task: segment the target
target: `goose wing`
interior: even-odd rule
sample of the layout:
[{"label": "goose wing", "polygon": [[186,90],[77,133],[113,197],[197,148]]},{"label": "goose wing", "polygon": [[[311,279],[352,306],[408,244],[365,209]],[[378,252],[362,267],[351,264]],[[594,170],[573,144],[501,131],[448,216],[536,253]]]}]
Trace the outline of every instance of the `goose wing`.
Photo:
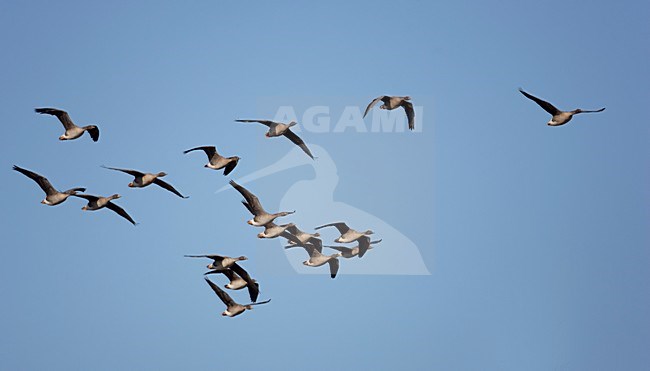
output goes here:
[{"label": "goose wing", "polygon": [[581,110],[580,114],[581,113],[596,113],[601,112],[605,110],[604,106],[603,108],[596,110]]},{"label": "goose wing", "polygon": [[119,206],[109,201],[106,205],[107,208],[115,212],[130,222],[134,225],[136,225],[137,224],[126,211]]},{"label": "goose wing", "polygon": [[372,108],[376,103],[384,99],[385,96],[381,96],[376,98],[372,101],[370,103],[367,107],[364,113],[363,118],[364,116],[364,119],[367,114]]},{"label": "goose wing", "polygon": [[233,171],[238,164],[239,159],[232,159],[226,166],[224,170],[224,176],[226,176]]},{"label": "goose wing", "polygon": [[207,258],[211,259],[215,261],[220,261],[224,259],[226,257],[224,256],[213,254],[210,255],[184,255],[184,257],[199,258]]},{"label": "goose wing", "polygon": [[297,237],[285,230],[279,235],[282,237],[283,237],[297,245],[302,245],[302,243]]},{"label": "goose wing", "polygon": [[184,196],[172,186],[166,182],[158,178],[157,177],[154,181],[155,184],[173,193],[182,198],[189,198],[189,196]]},{"label": "goose wing", "polygon": [[536,97],[524,91],[523,89],[519,88],[519,90],[523,95],[537,103],[537,104],[550,114],[555,115],[561,113],[561,111],[555,107],[550,103]]},{"label": "goose wing", "polygon": [[301,148],[310,158],[314,159],[314,157],[302,139],[292,131],[289,128],[282,134],[286,137]]},{"label": "goose wing", "polygon": [[90,202],[97,201],[99,198],[100,197],[86,194],[72,194],[72,196],[73,196],[85,199]]},{"label": "goose wing", "polygon": [[346,232],[351,229],[343,222],[335,222],[337,223],[332,223],[324,225],[314,228],[316,230],[326,227],[332,226],[336,227],[341,234],[342,235],[346,233]]},{"label": "goose wing", "polygon": [[229,183],[242,195],[248,204],[247,208],[255,215],[259,215],[265,213],[266,213],[261,204],[258,198],[246,189],[235,182],[232,179]]},{"label": "goose wing", "polygon": [[63,125],[66,130],[76,127],[75,125],[66,111],[61,110],[53,108],[36,108],[35,111],[40,114],[47,114],[51,115],[56,116]]},{"label": "goose wing", "polygon": [[101,167],[108,169],[109,169],[126,173],[135,177],[141,177],[145,175],[144,173],[134,170],[127,169],[115,168],[109,167],[102,165]]},{"label": "goose wing", "polygon": [[30,178],[35,181],[44,192],[48,195],[52,195],[58,193],[58,192],[51,184],[48,179],[38,174],[28,170],[19,167],[14,164],[13,170],[17,171]]},{"label": "goose wing", "polygon": [[362,237],[358,239],[359,252],[358,257],[361,258],[365,254],[368,249],[370,245],[370,238],[366,236],[362,236]]},{"label": "goose wing", "polygon": [[323,246],[329,248],[342,252],[343,253],[351,253],[352,251],[352,249],[344,246],[338,246],[328,245]]},{"label": "goose wing", "polygon": [[259,288],[257,284],[243,268],[236,263],[233,263],[230,269],[244,280],[246,281],[251,302],[256,302],[259,295]]},{"label": "goose wing", "polygon": [[94,142],[97,142],[99,138],[99,129],[96,125],[85,126],[84,128],[89,134]]},{"label": "goose wing", "polygon": [[408,121],[408,124],[409,130],[414,130],[415,126],[415,115],[412,103],[407,101],[402,101],[402,106],[404,109],[406,113]]},{"label": "goose wing", "polygon": [[273,125],[277,125],[278,123],[273,121],[267,120],[256,120],[245,119],[241,120],[235,120],[236,122],[247,123],[259,123],[264,125],[268,127],[270,127]]},{"label": "goose wing", "polygon": [[228,307],[230,307],[236,304],[229,295],[206,277],[204,279],[224,304]]},{"label": "goose wing", "polygon": [[334,279],[336,276],[339,269],[339,261],[337,258],[333,258],[328,261],[328,265],[329,264],[331,278]]},{"label": "goose wing", "polygon": [[199,146],[201,147],[197,147],[190,149],[186,150],[182,153],[186,154],[193,151],[200,150],[204,151],[208,158],[209,159],[213,158],[216,155],[218,155],[218,153],[215,146]]}]

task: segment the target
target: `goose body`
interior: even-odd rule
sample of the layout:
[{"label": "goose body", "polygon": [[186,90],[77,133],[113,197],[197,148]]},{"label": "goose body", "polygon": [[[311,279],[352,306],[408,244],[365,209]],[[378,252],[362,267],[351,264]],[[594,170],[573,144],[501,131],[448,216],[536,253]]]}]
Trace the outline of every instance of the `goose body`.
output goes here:
[{"label": "goose body", "polygon": [[182,153],[186,154],[193,151],[200,150],[204,151],[208,158],[208,163],[203,167],[209,168],[214,170],[218,170],[225,169],[223,175],[225,176],[232,172],[237,165],[240,157],[236,156],[228,157],[221,156],[217,151],[216,146],[202,146],[200,147],[196,147],[185,151]]},{"label": "goose body", "polygon": [[184,255],[185,257],[198,258],[206,258],[211,259],[214,261],[206,266],[207,268],[213,270],[223,270],[231,268],[237,261],[243,261],[249,259],[245,256],[233,257],[224,256],[213,254],[209,255]]},{"label": "goose body", "polygon": [[94,142],[97,142],[99,138],[99,130],[97,126],[91,125],[82,127],[76,126],[66,111],[53,108],[36,108],[35,111],[40,114],[46,114],[56,116],[63,125],[65,130],[64,134],[59,137],[59,140],[71,140],[76,139],[83,135],[87,131]]},{"label": "goose body", "polygon": [[550,103],[534,96],[526,92],[520,88],[519,91],[526,97],[531,100],[535,102],[552,116],[551,120],[546,124],[549,126],[559,126],[563,125],[567,123],[571,120],[574,115],[582,113],[595,113],[605,111],[605,107],[597,110],[588,110],[576,109],[572,111],[562,111],[558,109]]},{"label": "goose body", "polygon": [[312,267],[318,267],[329,263],[330,276],[333,280],[335,278],[339,269],[339,262],[338,257],[342,256],[341,252],[330,255],[325,255],[323,254],[311,244],[304,244],[306,245],[301,245],[308,253],[310,257],[309,259],[303,262],[304,265]]},{"label": "goose body", "polygon": [[104,168],[122,172],[134,176],[134,180],[128,184],[128,187],[135,188],[143,188],[148,186],[152,184],[155,184],[173,193],[182,198],[189,198],[184,196],[172,186],[159,178],[166,176],[167,174],[163,172],[155,173],[144,173],[136,170],[124,169],[108,167],[103,166]]},{"label": "goose body", "polygon": [[46,197],[40,203],[50,206],[54,206],[60,204],[66,200],[72,195],[76,194],[78,192],[84,192],[86,188],[74,188],[61,192],[57,191],[45,177],[33,172],[14,165],[13,170],[17,171],[28,177],[36,182],[42,190],[46,193]]},{"label": "goose body", "polygon": [[234,301],[227,293],[207,278],[205,280],[215,293],[226,306],[226,310],[222,312],[222,316],[234,317],[239,315],[247,310],[252,310],[254,305],[265,304],[271,301],[270,299],[266,301],[258,303],[253,303],[245,305],[239,304]]},{"label": "goose body", "polygon": [[364,118],[374,105],[381,101],[384,103],[380,107],[380,109],[393,110],[400,107],[403,107],[407,116],[408,122],[408,126],[410,130],[414,130],[415,126],[415,115],[412,103],[407,102],[412,99],[408,96],[401,97],[397,96],[381,96],[374,99],[367,107],[365,111],[363,116]]},{"label": "goose body", "polygon": [[290,223],[282,225],[277,225],[272,222],[270,222],[264,225],[265,228],[263,232],[260,233],[256,236],[259,238],[275,238],[281,235],[290,227],[294,225],[293,223]]},{"label": "goose body", "polygon": [[369,238],[366,236],[373,234],[374,232],[370,230],[364,232],[360,232],[350,228],[343,222],[337,222],[320,226],[315,228],[317,230],[322,228],[331,226],[336,227],[341,234],[341,236],[334,240],[338,243],[348,243],[359,240],[359,257],[363,256],[367,250],[369,246]]},{"label": "goose body", "polygon": [[295,211],[287,212],[280,212],[272,214],[265,211],[257,197],[246,189],[232,180],[228,183],[233,187],[244,197],[243,205],[255,216],[250,220],[247,223],[254,226],[264,226],[273,222],[276,218],[286,216],[295,213]]},{"label": "goose body", "polygon": [[113,211],[122,217],[130,222],[134,225],[138,224],[129,216],[129,215],[126,211],[117,205],[111,202],[112,200],[120,198],[121,196],[117,194],[107,197],[103,197],[84,194],[73,194],[73,196],[86,199],[88,202],[86,206],[82,207],[82,210],[87,211],[92,211],[99,210],[103,208],[107,208]]},{"label": "goose body", "polygon": [[293,121],[288,124],[281,123],[268,120],[235,120],[236,122],[247,123],[259,123],[264,125],[268,127],[268,132],[264,135],[268,138],[281,136],[285,136],[287,138],[302,149],[310,158],[314,159],[314,157],[309,149],[301,138],[293,132],[290,128],[298,124]]}]

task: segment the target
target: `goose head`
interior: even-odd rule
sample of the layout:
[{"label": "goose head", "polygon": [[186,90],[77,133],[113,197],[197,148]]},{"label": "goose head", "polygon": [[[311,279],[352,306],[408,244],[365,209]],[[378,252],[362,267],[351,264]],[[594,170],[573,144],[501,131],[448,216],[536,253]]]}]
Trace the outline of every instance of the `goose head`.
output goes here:
[{"label": "goose head", "polygon": [[411,97],[410,96],[407,96],[403,97],[403,100],[411,100]]},{"label": "goose head", "polygon": [[259,232],[261,233],[258,233],[257,237],[261,239],[264,238],[265,238],[265,234],[263,232]]},{"label": "goose head", "polygon": [[46,199],[44,199],[39,203],[44,204],[48,204]]},{"label": "goose head", "polygon": [[128,182],[128,187],[132,187],[131,188],[135,186],[135,183],[134,182],[130,182],[129,184]]},{"label": "goose head", "polygon": [[367,230],[362,234],[366,235],[370,235],[375,233],[371,230]]},{"label": "goose head", "polygon": [[164,172],[160,172],[155,176],[159,177],[163,177],[167,175],[168,174]]},{"label": "goose head", "polygon": [[87,206],[84,206],[80,209],[84,211],[88,210],[88,206],[86,205]]},{"label": "goose head", "polygon": [[297,122],[293,121],[292,121],[286,126],[291,127],[297,125]]},{"label": "goose head", "polygon": [[240,256],[234,259],[238,260],[236,261],[242,261],[247,260],[249,259],[245,256]]},{"label": "goose head", "polygon": [[121,195],[117,194],[114,194],[109,197],[107,198],[110,200],[118,199],[121,198]]},{"label": "goose head", "polygon": [[66,140],[66,139],[65,135],[62,135],[57,139],[62,140]]},{"label": "goose head", "polygon": [[311,235],[314,237],[320,237],[321,236],[319,232],[315,232],[315,233]]},{"label": "goose head", "polygon": [[252,225],[253,225],[253,219],[251,219],[247,221],[247,224]]}]

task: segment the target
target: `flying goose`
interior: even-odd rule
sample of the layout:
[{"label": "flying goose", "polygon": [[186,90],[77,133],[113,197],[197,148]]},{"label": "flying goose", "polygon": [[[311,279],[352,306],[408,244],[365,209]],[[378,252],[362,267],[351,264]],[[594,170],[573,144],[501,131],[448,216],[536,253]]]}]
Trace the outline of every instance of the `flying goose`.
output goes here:
[{"label": "flying goose", "polygon": [[316,267],[321,266],[325,264],[329,264],[331,278],[334,279],[336,276],[339,269],[339,264],[338,257],[342,256],[341,252],[330,255],[324,255],[310,244],[301,245],[308,253],[310,257],[309,260],[304,261],[303,264],[307,266]]},{"label": "flying goose", "polygon": [[182,198],[188,198],[177,191],[174,187],[158,178],[168,175],[164,172],[160,172],[156,174],[150,173],[144,173],[134,170],[115,168],[103,166],[104,168],[118,171],[126,173],[135,177],[133,181],[128,184],[128,187],[143,188],[152,184],[155,184],[173,193]]},{"label": "flying goose", "polygon": [[324,225],[314,228],[316,230],[326,227],[335,226],[342,235],[334,241],[336,242],[341,243],[349,243],[355,241],[363,236],[370,235],[375,232],[368,230],[364,232],[359,232],[350,228],[343,222],[335,222],[337,223],[332,223]]},{"label": "flying goose", "polygon": [[[229,269],[224,270],[211,270],[203,275],[216,274],[220,273],[225,275],[229,279],[229,283],[224,285],[225,288],[232,290],[239,290],[247,286],[248,282],[235,273]],[[254,284],[259,290],[259,283],[253,279]],[[253,301],[257,301],[251,299]]]},{"label": "flying goose", "polygon": [[[236,261],[241,260],[246,260],[246,257],[242,257],[236,258],[229,258],[233,260],[226,262],[227,268],[214,268],[213,263],[208,266],[213,266],[212,270],[204,274],[209,274],[222,273],[230,279],[230,283],[225,286],[227,288],[237,290],[247,286],[250,298],[252,302],[256,302],[259,294],[259,285],[255,280],[251,278],[247,271],[237,264]],[[221,257],[220,261],[223,267],[225,257]],[[187,256],[190,257],[205,257],[203,256]],[[218,257],[213,255],[211,258]]]},{"label": "flying goose", "polygon": [[119,215],[126,219],[134,225],[138,224],[130,217],[126,211],[117,205],[111,202],[112,200],[117,199],[121,197],[118,193],[108,197],[101,197],[92,195],[82,194],[72,194],[73,196],[86,199],[88,202],[86,206],[82,207],[82,210],[87,211],[93,211],[101,209],[105,207],[115,212]]},{"label": "flying goose", "polygon": [[184,257],[199,258],[206,258],[211,259],[214,261],[206,266],[207,268],[213,270],[223,270],[231,268],[238,261],[248,260],[247,256],[230,257],[212,254],[213,255],[184,255]]},{"label": "flying goose", "polygon": [[[322,249],[323,247],[322,242],[320,239],[314,238],[308,242],[304,242],[299,244],[291,240],[289,245],[285,246],[285,249],[290,249],[296,247],[304,247],[305,245],[309,245],[311,249],[312,248],[316,249],[317,251],[322,253]],[[288,237],[284,235],[286,232],[280,235],[286,238]]]},{"label": "flying goose", "polygon": [[205,276],[205,280],[221,300],[228,308],[223,312],[222,311],[222,316],[234,317],[242,313],[246,310],[252,310],[254,305],[265,304],[271,301],[270,299],[266,301],[257,303],[251,303],[246,305],[242,305],[235,302],[232,299],[229,295],[206,277]]},{"label": "flying goose", "polygon": [[19,167],[14,164],[13,170],[17,171],[30,178],[35,181],[46,194],[46,197],[40,203],[51,206],[57,205],[65,201],[68,197],[77,193],[78,192],[83,192],[87,189],[83,188],[75,188],[60,192],[55,189],[48,180],[48,179],[40,175],[28,170]]},{"label": "flying goose", "polygon": [[290,130],[290,127],[297,125],[296,121],[292,121],[288,124],[281,123],[267,120],[235,120],[236,122],[249,123],[254,123],[252,122],[260,123],[270,128],[265,135],[268,138],[275,137],[283,135],[301,148],[310,158],[314,159],[314,157],[306,145],[303,140]]},{"label": "flying goose", "polygon": [[56,116],[63,125],[65,129],[65,133],[59,137],[59,140],[70,140],[78,138],[83,135],[84,132],[88,132],[94,142],[97,142],[99,138],[99,130],[97,126],[93,125],[79,127],[75,125],[66,111],[53,108],[36,108],[35,112],[42,114],[47,114]]},{"label": "flying goose", "polygon": [[221,156],[217,151],[215,146],[202,146],[186,150],[182,153],[186,154],[193,151],[200,150],[204,151],[208,158],[208,163],[204,167],[216,170],[225,169],[223,175],[225,176],[232,172],[237,165],[240,158],[239,156],[225,157]]},{"label": "flying goose", "polygon": [[[353,248],[349,248],[344,246],[334,246],[328,245],[323,247],[331,248],[339,251],[343,254],[341,256],[345,258],[352,258],[356,256],[362,257],[361,256],[360,252],[362,244],[362,241],[369,237],[365,237],[358,240],[359,242],[357,246]],[[368,246],[364,248],[366,251],[374,247],[370,245],[376,244],[382,241],[381,239],[369,242],[368,241]]]},{"label": "flying goose", "polygon": [[274,221],[278,217],[283,217],[295,213],[295,210],[290,212],[280,212],[273,214],[267,213],[263,208],[258,198],[242,186],[241,186],[232,180],[228,183],[233,187],[246,199],[242,201],[243,204],[255,217],[247,222],[247,223],[254,226],[263,226]]},{"label": "flying goose", "polygon": [[269,238],[267,239],[275,238],[282,235],[284,237],[291,240],[295,243],[299,243],[299,240],[289,233],[285,233],[286,229],[294,225],[293,223],[290,223],[282,225],[277,225],[272,222],[270,222],[263,226],[265,227],[264,231],[258,234],[257,237],[261,239],[262,238]]},{"label": "flying goose", "polygon": [[382,101],[384,104],[380,106],[380,109],[384,109],[391,110],[395,109],[399,107],[403,107],[406,113],[408,121],[408,125],[410,130],[414,130],[415,126],[415,115],[412,103],[408,102],[408,100],[411,100],[410,96],[399,97],[387,96],[381,96],[374,99],[367,107],[363,115],[364,119],[367,114],[377,102]]},{"label": "flying goose", "polygon": [[[320,237],[320,233],[316,232],[317,233],[311,234],[307,233],[299,229],[294,225],[295,226],[288,227],[287,230],[290,233],[303,243],[306,243],[315,240],[319,240],[318,237]],[[291,245],[296,243],[291,240],[290,241]]]},{"label": "flying goose", "polygon": [[519,88],[519,91],[526,97],[534,101],[535,102],[552,116],[551,120],[546,125],[553,126],[558,126],[563,125],[569,122],[575,114],[584,113],[595,113],[604,111],[606,109],[604,107],[600,109],[596,110],[588,110],[576,109],[572,111],[562,111],[558,109],[550,103],[536,97],[525,92],[523,89]]}]

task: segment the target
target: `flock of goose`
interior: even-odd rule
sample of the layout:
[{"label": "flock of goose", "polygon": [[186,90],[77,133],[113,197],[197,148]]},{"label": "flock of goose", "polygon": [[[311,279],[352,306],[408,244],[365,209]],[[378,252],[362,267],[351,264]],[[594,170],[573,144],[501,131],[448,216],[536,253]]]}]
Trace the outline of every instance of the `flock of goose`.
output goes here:
[{"label": "flock of goose", "polygon": [[[265,228],[256,237],[270,239],[281,237],[288,241],[287,249],[301,246],[307,253],[309,258],[302,263],[311,267],[318,267],[328,264],[331,279],[336,278],[340,265],[339,258],[361,258],[382,239],[371,241],[369,236],[373,234],[372,230],[360,231],[352,229],[344,222],[329,223],[313,228],[318,230],[328,227],[335,227],[341,235],[333,242],[344,244],[357,243],[354,247],[335,245],[323,245],[319,232],[309,233],[300,230],[294,223],[276,224],[275,219],[295,214],[295,210],[270,213],[263,208],[258,198],[248,190],[231,179],[229,184],[243,196],[242,204],[253,216],[247,223],[252,226]],[[254,305],[265,304],[271,300],[257,302],[260,291],[258,282],[237,263],[248,259],[244,256],[230,257],[213,254],[205,255],[185,255],[186,257],[211,259],[212,263],[207,265],[209,271],[204,274],[206,282],[226,306],[223,316],[233,317],[252,309]],[[47,178],[32,171],[14,165],[13,169],[35,181],[46,194],[41,203],[50,206],[60,205],[71,196],[84,199],[88,202],[81,210],[93,211],[108,208],[134,225],[137,224],[125,210],[113,202],[121,197],[118,193],[107,197],[85,194],[86,188],[78,187],[60,191],[53,187]],[[64,127],[65,131],[58,140],[72,140],[80,137],[87,132],[94,142],[98,142],[100,133],[98,126],[90,125],[81,127],[74,124],[67,112],[53,108],[35,108],[36,113],[56,116]],[[187,198],[168,183],[160,179],[166,176],[166,172],[146,173],[140,171],[102,166],[107,169],[124,173],[134,177],[133,181],[128,183],[128,187],[142,188],[154,184],[182,198]],[[234,120],[243,123],[259,123],[268,127],[266,138],[283,136],[302,149],[311,159],[315,159],[305,142],[290,129],[298,123],[292,121],[288,124],[265,120]],[[224,177],[229,175],[235,168],[240,160],[238,156],[225,157],[219,154],[215,146],[202,146],[185,150],[184,154],[201,150],[207,155],[208,162],[204,167],[215,170],[223,170]],[[415,129],[415,115],[410,96],[380,96],[371,101],[364,113],[363,118],[379,101],[383,102],[379,109],[393,110],[399,107],[404,108],[410,130]],[[550,103],[519,89],[525,97],[535,102],[553,117],[546,125],[559,126],[568,123],[575,114],[601,112],[606,109],[561,111]],[[206,277],[213,274],[223,274],[229,281],[224,287],[229,290],[240,290],[247,287],[251,303],[244,305],[235,302],[230,295]],[[322,252],[324,247],[338,251],[329,255]]]}]

